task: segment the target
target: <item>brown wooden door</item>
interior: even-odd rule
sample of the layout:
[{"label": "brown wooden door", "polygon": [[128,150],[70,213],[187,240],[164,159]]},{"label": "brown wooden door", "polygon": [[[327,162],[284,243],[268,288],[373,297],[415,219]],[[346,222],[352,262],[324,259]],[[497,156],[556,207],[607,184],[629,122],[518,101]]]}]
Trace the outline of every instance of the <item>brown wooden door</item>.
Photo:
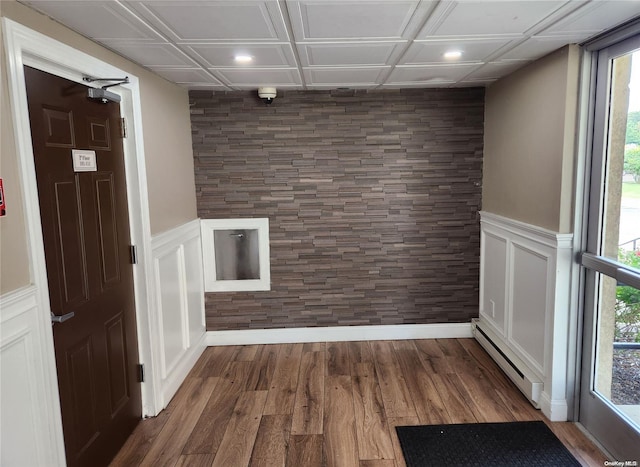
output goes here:
[{"label": "brown wooden door", "polygon": [[[25,72],[51,307],[53,314],[60,316],[73,312],[75,317],[53,326],[55,350],[67,463],[71,466],[107,465],[141,418],[141,392],[136,373],[138,358],[132,270],[129,253],[129,220],[127,206],[123,149],[120,133],[119,105],[88,100],[85,86],[25,66]],[[72,161],[72,149],[92,150],[96,152],[97,171],[75,172]]]}]

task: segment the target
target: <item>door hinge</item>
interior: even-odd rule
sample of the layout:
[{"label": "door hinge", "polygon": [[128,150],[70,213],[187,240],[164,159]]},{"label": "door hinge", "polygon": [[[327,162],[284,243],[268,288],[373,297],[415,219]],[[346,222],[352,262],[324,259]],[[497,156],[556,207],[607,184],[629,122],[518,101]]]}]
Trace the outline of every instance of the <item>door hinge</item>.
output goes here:
[{"label": "door hinge", "polygon": [[144,382],[144,375],[145,377],[144,370],[144,364],[137,364],[136,366],[138,381],[139,382],[141,383]]},{"label": "door hinge", "polygon": [[130,260],[131,264],[136,264],[138,263],[137,252],[137,247],[134,245],[130,245]]},{"label": "door hinge", "polygon": [[127,131],[126,124],[126,120],[123,116],[120,120],[120,130],[121,138],[127,138]]}]

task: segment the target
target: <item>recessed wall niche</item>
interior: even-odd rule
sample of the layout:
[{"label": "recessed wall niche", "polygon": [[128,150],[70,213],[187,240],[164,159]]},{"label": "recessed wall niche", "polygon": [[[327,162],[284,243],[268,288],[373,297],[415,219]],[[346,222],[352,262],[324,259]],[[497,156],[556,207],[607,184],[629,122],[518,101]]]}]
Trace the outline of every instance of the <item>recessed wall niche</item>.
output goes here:
[{"label": "recessed wall niche", "polygon": [[209,292],[250,291],[261,291],[270,290],[269,222],[267,218],[258,218],[254,219],[207,219],[201,220],[205,290]]}]

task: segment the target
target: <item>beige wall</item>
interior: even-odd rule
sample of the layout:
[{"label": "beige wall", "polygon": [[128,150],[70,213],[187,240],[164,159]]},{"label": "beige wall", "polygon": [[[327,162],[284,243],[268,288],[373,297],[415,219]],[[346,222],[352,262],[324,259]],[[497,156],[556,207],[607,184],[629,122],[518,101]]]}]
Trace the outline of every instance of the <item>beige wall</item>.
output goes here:
[{"label": "beige wall", "polygon": [[165,80],[152,75],[154,79],[153,83],[146,79],[146,85],[141,87],[142,112],[151,226],[151,234],[157,234],[196,218],[197,214],[189,103],[187,91]]},{"label": "beige wall", "polygon": [[576,46],[567,46],[537,61],[498,81],[489,87],[486,94],[483,181],[483,210],[562,233],[572,232],[574,192],[574,149],[580,64],[580,49]]},{"label": "beige wall", "polygon": [[[96,44],[42,15],[12,0],[1,0],[0,5],[0,15],[6,17],[111,64],[139,78],[142,109],[142,120],[148,183],[151,230],[152,234],[157,234],[196,218],[196,207],[189,108],[187,91],[169,82]],[[11,113],[9,105],[4,55],[3,54],[0,90],[1,147],[0,162],[0,176],[4,178],[8,209],[8,216],[0,220],[0,294],[30,283],[25,228],[20,196],[13,130],[9,117]],[[0,34],[0,48],[4,48]]]}]

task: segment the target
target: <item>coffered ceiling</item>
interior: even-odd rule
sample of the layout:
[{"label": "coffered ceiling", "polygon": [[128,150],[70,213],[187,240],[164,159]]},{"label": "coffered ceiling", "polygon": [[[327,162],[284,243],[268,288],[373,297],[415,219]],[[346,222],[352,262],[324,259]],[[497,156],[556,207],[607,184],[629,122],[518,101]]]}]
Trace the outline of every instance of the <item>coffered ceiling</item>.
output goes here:
[{"label": "coffered ceiling", "polygon": [[[640,0],[463,0],[459,1],[437,0],[159,0],[134,1],[22,0],[27,4],[82,34],[168,79],[191,89],[233,90],[271,86],[287,89],[438,87],[485,85],[568,43],[577,43],[640,15]],[[461,53],[459,58],[445,58],[445,52]],[[251,57],[247,63],[235,59],[239,56]]]}]

